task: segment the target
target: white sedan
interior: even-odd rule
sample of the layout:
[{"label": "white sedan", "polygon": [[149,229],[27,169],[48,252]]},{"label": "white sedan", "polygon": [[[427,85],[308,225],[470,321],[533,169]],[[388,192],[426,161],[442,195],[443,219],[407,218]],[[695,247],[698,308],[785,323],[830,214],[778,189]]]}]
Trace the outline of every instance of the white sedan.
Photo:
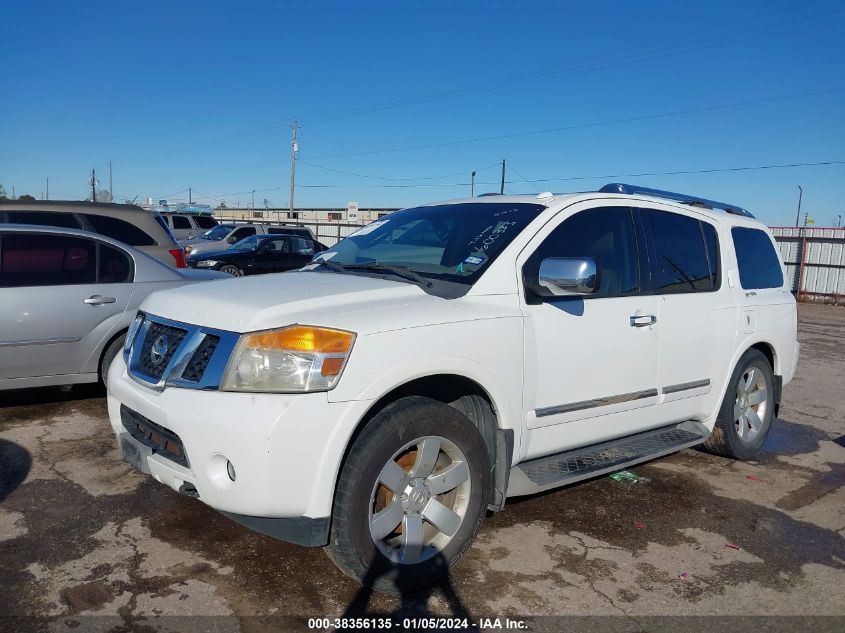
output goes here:
[{"label": "white sedan", "polygon": [[9,224],[0,224],[0,390],[43,386],[105,381],[110,363],[119,352],[140,303],[152,292],[197,282],[232,277],[220,272],[172,268],[129,246],[104,236],[71,229]]}]

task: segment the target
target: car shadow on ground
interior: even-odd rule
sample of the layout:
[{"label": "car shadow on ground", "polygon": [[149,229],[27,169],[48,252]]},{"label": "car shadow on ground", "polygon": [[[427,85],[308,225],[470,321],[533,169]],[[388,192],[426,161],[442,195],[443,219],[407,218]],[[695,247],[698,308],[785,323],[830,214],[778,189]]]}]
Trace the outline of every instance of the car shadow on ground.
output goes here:
[{"label": "car shadow on ground", "polygon": [[23,447],[11,441],[0,439],[0,503],[24,481],[31,468],[32,460],[30,453]]},{"label": "car shadow on ground", "polygon": [[[343,614],[342,618],[368,618],[391,617],[395,622],[405,618],[445,617],[472,621],[470,613],[454,589],[448,569],[448,564],[441,554],[437,554],[433,563],[446,570],[442,578],[434,584],[423,587],[419,587],[419,579],[409,574],[405,566],[392,566],[380,557],[371,563],[362,581],[362,585],[355,595]],[[398,590],[399,604],[392,612],[376,612],[372,610],[370,604],[380,579],[390,577]],[[431,597],[439,593],[446,602],[447,613],[433,613],[430,609]],[[435,626],[433,630],[441,630]]]},{"label": "car shadow on ground", "polygon": [[51,387],[38,387],[23,389],[16,389],[0,391],[0,409],[24,406],[52,404],[105,397],[106,392],[103,386],[98,383],[59,386]]}]

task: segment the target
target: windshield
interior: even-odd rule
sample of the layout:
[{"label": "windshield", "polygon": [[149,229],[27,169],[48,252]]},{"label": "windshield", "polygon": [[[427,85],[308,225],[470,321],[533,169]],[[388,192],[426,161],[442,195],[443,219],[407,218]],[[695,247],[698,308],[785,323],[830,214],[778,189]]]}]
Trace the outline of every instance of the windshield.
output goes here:
[{"label": "windshield", "polygon": [[269,236],[250,236],[239,241],[232,245],[228,250],[249,251],[257,249],[261,240],[265,239]]},{"label": "windshield", "polygon": [[235,227],[232,225],[218,225],[198,236],[203,239],[216,241],[224,239]]},{"label": "windshield", "polygon": [[502,251],[545,207],[539,204],[491,203],[466,203],[413,208],[394,213],[387,217],[369,224],[316,257],[315,261],[327,260],[340,265],[378,264],[405,268],[425,278],[470,285],[478,279],[485,269]]}]

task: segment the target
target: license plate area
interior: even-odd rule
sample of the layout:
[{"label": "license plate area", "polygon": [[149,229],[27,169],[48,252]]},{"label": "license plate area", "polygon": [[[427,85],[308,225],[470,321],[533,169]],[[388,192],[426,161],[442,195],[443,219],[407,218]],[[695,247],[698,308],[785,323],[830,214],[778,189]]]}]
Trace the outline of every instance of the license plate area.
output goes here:
[{"label": "license plate area", "polygon": [[148,459],[152,454],[152,449],[136,441],[127,433],[123,433],[119,435],[121,451],[123,459],[132,466],[139,471],[146,474],[151,474],[148,464]]}]

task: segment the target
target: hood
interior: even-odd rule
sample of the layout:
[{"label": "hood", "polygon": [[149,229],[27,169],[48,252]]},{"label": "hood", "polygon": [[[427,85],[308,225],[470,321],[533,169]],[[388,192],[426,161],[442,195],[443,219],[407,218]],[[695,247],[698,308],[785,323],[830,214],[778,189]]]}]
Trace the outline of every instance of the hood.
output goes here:
[{"label": "hood", "polygon": [[347,314],[358,311],[389,310],[409,301],[435,300],[415,285],[369,277],[321,272],[292,272],[239,278],[234,277],[211,284],[195,284],[152,294],[143,304],[141,309],[150,313],[178,321],[238,332],[261,330],[298,323],[349,328]]},{"label": "hood", "polygon": [[496,307],[482,297],[467,296],[457,299],[446,299],[428,294],[414,284],[373,277],[329,272],[289,272],[238,278],[231,277],[208,284],[195,284],[152,294],[143,303],[141,310],[172,320],[234,332],[246,332],[282,327],[295,323],[344,329],[363,335],[384,331],[424,326],[435,324],[518,314],[518,308]]},{"label": "hood", "polygon": [[225,279],[230,279],[232,275],[218,271],[203,269],[184,268],[176,270],[179,274],[191,281],[207,281]]},{"label": "hood", "polygon": [[231,249],[225,249],[215,248],[210,250],[200,250],[195,254],[193,253],[188,256],[188,260],[195,260],[193,261],[209,259],[217,257],[230,257],[234,255],[246,255],[251,253],[254,254],[254,251],[242,251]]}]

